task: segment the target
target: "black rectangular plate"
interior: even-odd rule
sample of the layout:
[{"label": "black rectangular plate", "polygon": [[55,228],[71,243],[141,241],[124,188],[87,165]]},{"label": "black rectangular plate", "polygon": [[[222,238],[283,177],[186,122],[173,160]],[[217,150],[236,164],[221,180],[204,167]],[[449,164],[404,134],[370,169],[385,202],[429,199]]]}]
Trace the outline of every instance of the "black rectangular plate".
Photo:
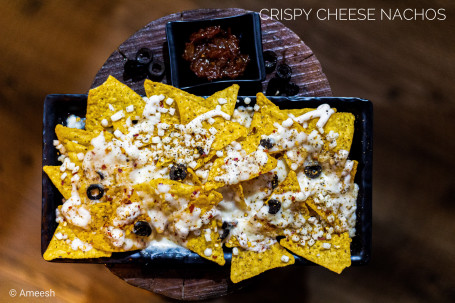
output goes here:
[{"label": "black rectangular plate", "polygon": [[[270,97],[270,99],[282,109],[305,108],[315,108],[321,104],[326,103],[335,108],[340,112],[349,112],[355,114],[354,136],[349,158],[359,162],[355,181],[359,186],[359,193],[357,201],[357,209],[356,236],[352,239],[351,248],[351,259],[353,265],[364,265],[370,260],[372,228],[372,162],[373,126],[373,107],[371,102],[365,99],[353,98],[325,97],[318,98],[314,97]],[[66,94],[62,95],[47,95],[44,104],[43,131],[43,165],[60,165],[57,159],[57,153],[52,141],[56,139],[55,128],[56,124],[65,124],[67,118],[71,113],[85,118],[87,101],[87,95],[75,95]],[[51,262],[78,263],[142,263],[175,266],[181,266],[193,264],[211,266],[213,263],[186,249],[181,247],[164,250],[159,249],[119,253],[115,253],[109,258],[75,259],[56,259]],[[57,226],[55,209],[62,203],[62,196],[43,171],[42,184],[42,216],[41,239],[41,251],[44,255]],[[296,255],[296,264],[307,265],[314,263]],[[232,256],[230,249],[225,249],[225,259],[229,264]],[[252,101],[248,106],[253,106],[257,97],[250,97]],[[239,97],[240,102],[236,105],[243,105],[244,97]]]}]

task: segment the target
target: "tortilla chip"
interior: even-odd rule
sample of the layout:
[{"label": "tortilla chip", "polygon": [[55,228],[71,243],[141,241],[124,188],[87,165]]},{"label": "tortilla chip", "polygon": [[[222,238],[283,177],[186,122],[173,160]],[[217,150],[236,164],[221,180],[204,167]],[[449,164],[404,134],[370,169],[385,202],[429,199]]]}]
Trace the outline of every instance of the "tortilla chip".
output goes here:
[{"label": "tortilla chip", "polygon": [[[175,124],[184,124],[188,123],[180,120],[181,113],[178,104],[177,106],[178,101],[183,100],[187,100],[191,103],[199,102],[205,99],[191,94],[179,89],[172,86],[161,83],[151,81],[147,79],[144,83],[144,87],[148,98],[149,97],[155,95],[163,95],[167,98],[173,99],[175,101],[169,106],[165,101],[163,104],[164,108],[169,109],[174,107],[175,111],[174,116],[169,113],[162,113],[161,117],[161,121],[170,125]],[[193,109],[190,106],[190,113]]]},{"label": "tortilla chip", "polygon": [[61,177],[63,173],[63,172],[60,171],[60,166],[45,166],[44,165],[43,170],[48,176],[54,185],[59,191],[63,196],[65,199],[69,199],[71,196],[72,189],[71,180],[72,175],[67,173],[67,175],[62,181]]},{"label": "tortilla chip", "polygon": [[[59,258],[79,259],[90,258],[110,257],[112,253],[93,248],[87,251],[83,251],[79,249],[75,250],[72,249],[72,241],[77,238],[75,234],[68,223],[65,227],[65,223],[60,223],[57,228],[49,245],[43,256],[44,259],[48,261]],[[59,239],[55,235],[59,233],[62,234],[67,239]],[[80,239],[83,242],[88,243],[81,239]]]},{"label": "tortilla chip", "polygon": [[[202,105],[210,110],[216,109],[216,106],[221,105],[221,109],[224,112],[231,116],[232,116],[235,108],[239,87],[239,85],[235,84],[223,90],[216,92],[211,96],[204,100],[204,102],[200,105]],[[220,104],[219,100],[220,98],[225,99],[227,103],[223,104]]]},{"label": "tortilla chip", "polygon": [[[342,225],[340,220],[339,219],[337,214],[333,212],[328,210],[324,205],[319,205],[315,203],[312,197],[308,197],[308,198],[305,202],[309,207],[311,209],[319,215],[323,220],[327,221],[330,225],[335,226],[340,226]],[[354,164],[352,169],[350,173],[351,177],[350,180],[350,184],[354,184],[354,179],[356,172],[358,162],[354,160]],[[328,218],[330,215],[334,215],[334,220],[329,221]]]},{"label": "tortilla chip", "polygon": [[[306,259],[329,269],[339,274],[343,271],[343,269],[351,265],[350,244],[352,240],[347,232],[340,235],[332,234],[332,239],[320,241],[316,241],[314,245],[310,247],[308,245],[302,246],[288,238],[283,239],[279,242],[282,246],[290,250],[294,253]],[[323,243],[330,243],[330,249],[323,248]]]},{"label": "tortilla chip", "polygon": [[281,110],[281,112],[287,115],[291,114],[292,115],[295,117],[301,116],[302,115],[308,112],[315,110],[315,108],[300,108],[298,109],[285,109]]},{"label": "tortilla chip", "polygon": [[55,129],[55,133],[56,133],[58,139],[61,143],[67,140],[70,141],[75,141],[79,144],[86,146],[90,146],[90,142],[96,135],[95,133],[86,131],[86,130],[74,128],[69,128],[62,125],[58,124]]},{"label": "tortilla chip", "polygon": [[[352,113],[342,112],[334,112],[329,119],[324,127],[324,134],[327,135],[331,131],[338,133],[339,136],[336,140],[337,144],[332,150],[336,152],[342,149],[349,151],[352,144],[353,137],[354,131],[354,125],[355,117]],[[302,115],[308,112],[315,110],[314,108],[305,108],[303,109],[294,109],[282,110],[283,113],[287,114],[291,114],[297,117]],[[308,121],[308,126],[306,129],[306,133],[310,133],[315,129],[318,118]],[[329,149],[327,140],[324,138],[325,144],[325,149],[328,150]]]},{"label": "tortilla chip", "polygon": [[[339,137],[336,139],[337,145],[332,150],[336,152],[342,149],[349,151],[351,147],[354,133],[354,126],[355,116],[351,113],[341,112],[337,112],[332,115],[324,127],[324,133],[327,134],[331,131],[338,133]],[[328,149],[328,142],[326,142],[325,148]]]},{"label": "tortilla chip", "polygon": [[242,185],[240,183],[232,186],[235,194],[235,200],[239,205],[241,209],[245,210],[249,210],[249,208],[245,201],[245,198]]},{"label": "tortilla chip", "polygon": [[[102,119],[106,119],[110,125],[113,125],[115,129],[118,129],[124,133],[127,133],[125,122],[127,118],[135,119],[135,117],[142,114],[145,104],[141,96],[140,96],[127,86],[111,76],[101,85],[89,91],[87,103],[86,126],[86,131],[101,131],[105,128],[101,124]],[[123,111],[124,117],[114,122],[111,120],[111,116],[120,111]],[[127,112],[125,108],[133,104],[134,108],[132,112]],[[113,107],[114,111],[109,108],[109,104]]]},{"label": "tortilla chip", "polygon": [[187,176],[184,181],[188,182],[190,183],[184,183],[186,184],[198,186],[202,185],[202,184],[199,178],[196,174],[193,169],[189,168],[187,168],[188,175]]},{"label": "tortilla chip", "polygon": [[225,246],[228,248],[238,247],[242,247],[241,246],[238,240],[235,236],[230,237],[225,243]]},{"label": "tortilla chip", "polygon": [[150,195],[155,198],[154,205],[150,205],[151,208],[155,205],[159,205],[162,211],[169,214],[176,209],[169,200],[170,199],[174,200],[181,198],[188,200],[188,208],[198,207],[202,209],[202,214],[214,206],[220,201],[222,200],[222,195],[213,191],[207,191],[204,187],[189,185],[168,179],[159,178],[148,182],[139,184],[135,186],[135,190],[131,199],[133,201],[139,201],[145,195]]},{"label": "tortilla chip", "polygon": [[[224,253],[222,247],[222,243],[219,236],[219,233],[215,231],[217,224],[215,220],[211,220],[213,221],[207,226],[201,228],[201,232],[199,236],[195,236],[192,232],[187,239],[186,247],[192,251],[198,254],[202,257],[206,259],[214,262],[222,266],[225,264]],[[207,241],[206,234],[206,229],[210,229],[210,241]],[[208,256],[205,253],[211,252]],[[208,249],[211,251],[206,251]]]},{"label": "tortilla chip", "polygon": [[257,96],[256,103],[259,107],[259,110],[254,113],[252,121],[250,126],[248,135],[242,143],[242,147],[249,153],[257,149],[258,144],[259,145],[262,135],[268,135],[272,133],[275,128],[274,123],[277,122],[281,124],[284,120],[288,119],[288,116],[280,111],[279,107],[274,104],[269,100],[261,93],[258,93]]},{"label": "tortilla chip", "polygon": [[[294,257],[277,243],[276,243],[265,251],[261,253],[245,250],[238,247],[238,255],[232,255],[231,278],[232,282],[237,283],[243,280],[253,277],[273,268],[288,266],[295,263]],[[288,260],[285,263],[282,258]]]},{"label": "tortilla chip", "polygon": [[[215,189],[229,184],[220,181],[216,181],[215,178],[222,175],[227,172],[221,167],[225,164],[225,158],[217,158],[209,172],[208,182],[203,185],[208,190]],[[266,164],[259,169],[261,170],[257,173],[252,173],[247,180],[240,180],[242,181],[246,181],[254,178],[258,176],[266,173],[275,168],[277,164],[277,160],[272,156],[268,155],[268,159]]]},{"label": "tortilla chip", "polygon": [[121,203],[101,202],[87,206],[91,214],[90,230],[85,230],[74,226],[73,229],[74,233],[82,240],[93,245],[94,248],[109,252],[122,252],[135,250],[145,248],[139,244],[146,238],[132,234],[135,221],[148,221],[149,217],[146,215],[141,215],[129,224],[121,227],[117,227],[125,232],[125,239],[132,240],[133,244],[128,250],[123,247],[118,247],[113,245],[111,240],[109,239],[105,230],[105,226],[113,226],[112,220],[116,215],[117,207],[121,205]]}]

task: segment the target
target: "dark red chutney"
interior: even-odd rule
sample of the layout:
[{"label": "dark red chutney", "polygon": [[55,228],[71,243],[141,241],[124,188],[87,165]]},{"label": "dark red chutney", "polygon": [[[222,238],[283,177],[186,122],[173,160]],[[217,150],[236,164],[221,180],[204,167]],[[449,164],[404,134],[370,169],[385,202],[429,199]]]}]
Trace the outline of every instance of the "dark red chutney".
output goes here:
[{"label": "dark red chutney", "polygon": [[186,43],[183,58],[190,63],[190,68],[198,77],[213,80],[225,78],[235,79],[243,74],[250,59],[248,55],[240,53],[239,40],[235,35],[231,34],[230,29],[227,31],[221,29],[219,25],[202,29],[190,35],[190,42]]}]

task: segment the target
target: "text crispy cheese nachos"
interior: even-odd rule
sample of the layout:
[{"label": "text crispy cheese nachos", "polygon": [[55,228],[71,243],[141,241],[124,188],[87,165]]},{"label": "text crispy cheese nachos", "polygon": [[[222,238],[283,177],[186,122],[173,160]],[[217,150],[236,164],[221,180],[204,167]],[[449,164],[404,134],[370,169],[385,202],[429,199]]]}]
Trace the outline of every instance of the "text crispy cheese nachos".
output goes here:
[{"label": "text crispy cheese nachos", "polygon": [[56,210],[58,227],[45,254],[44,259],[109,257],[113,253],[150,248],[162,241],[187,248],[206,259],[225,265],[223,246],[232,248],[231,280],[236,283],[270,269],[294,264],[294,257],[287,250],[339,273],[350,264],[350,242],[355,233],[357,185],[353,183],[358,162],[348,159],[354,128],[354,116],[349,113],[340,113],[324,104],[315,109],[281,110],[259,92],[255,106],[235,108],[239,86],[234,85],[206,99],[192,95],[170,86],[145,80],[146,97],[141,97],[112,76],[106,82],[89,92],[85,130],[57,125],[55,145],[60,155],[61,166],[44,166],[44,170],[64,197],[64,203]]}]

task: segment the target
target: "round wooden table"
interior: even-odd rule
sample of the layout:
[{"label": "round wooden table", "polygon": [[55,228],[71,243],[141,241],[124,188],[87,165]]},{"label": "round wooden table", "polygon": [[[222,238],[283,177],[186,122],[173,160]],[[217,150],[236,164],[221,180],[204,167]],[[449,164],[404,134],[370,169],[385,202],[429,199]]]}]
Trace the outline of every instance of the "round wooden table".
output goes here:
[{"label": "round wooden table", "polygon": [[[189,265],[185,267],[164,267],[150,266],[146,264],[111,264],[106,267],[113,273],[131,285],[145,289],[171,298],[183,300],[202,300],[222,296],[247,285],[249,280],[234,284],[229,279],[230,268],[228,264],[222,267],[217,265],[196,267]],[[201,9],[172,14],[151,22],[120,45],[116,51],[110,56],[98,72],[92,84],[92,88],[99,86],[111,75],[128,85],[139,94],[145,95],[143,81],[123,80],[123,68],[126,58],[133,59],[138,49],[145,47],[152,49],[156,57],[164,61],[167,56],[165,26],[168,21],[207,19],[231,16],[247,13],[247,10],[232,8],[230,9]],[[331,90],[328,82],[316,57],[308,46],[292,31],[279,22],[271,19],[261,21],[263,50],[273,50],[278,56],[278,62],[288,64],[293,69],[292,81],[300,87],[299,96],[332,96]],[[264,93],[268,82],[274,74],[268,74],[262,85]],[[167,84],[169,80],[166,77],[161,81]]]}]

